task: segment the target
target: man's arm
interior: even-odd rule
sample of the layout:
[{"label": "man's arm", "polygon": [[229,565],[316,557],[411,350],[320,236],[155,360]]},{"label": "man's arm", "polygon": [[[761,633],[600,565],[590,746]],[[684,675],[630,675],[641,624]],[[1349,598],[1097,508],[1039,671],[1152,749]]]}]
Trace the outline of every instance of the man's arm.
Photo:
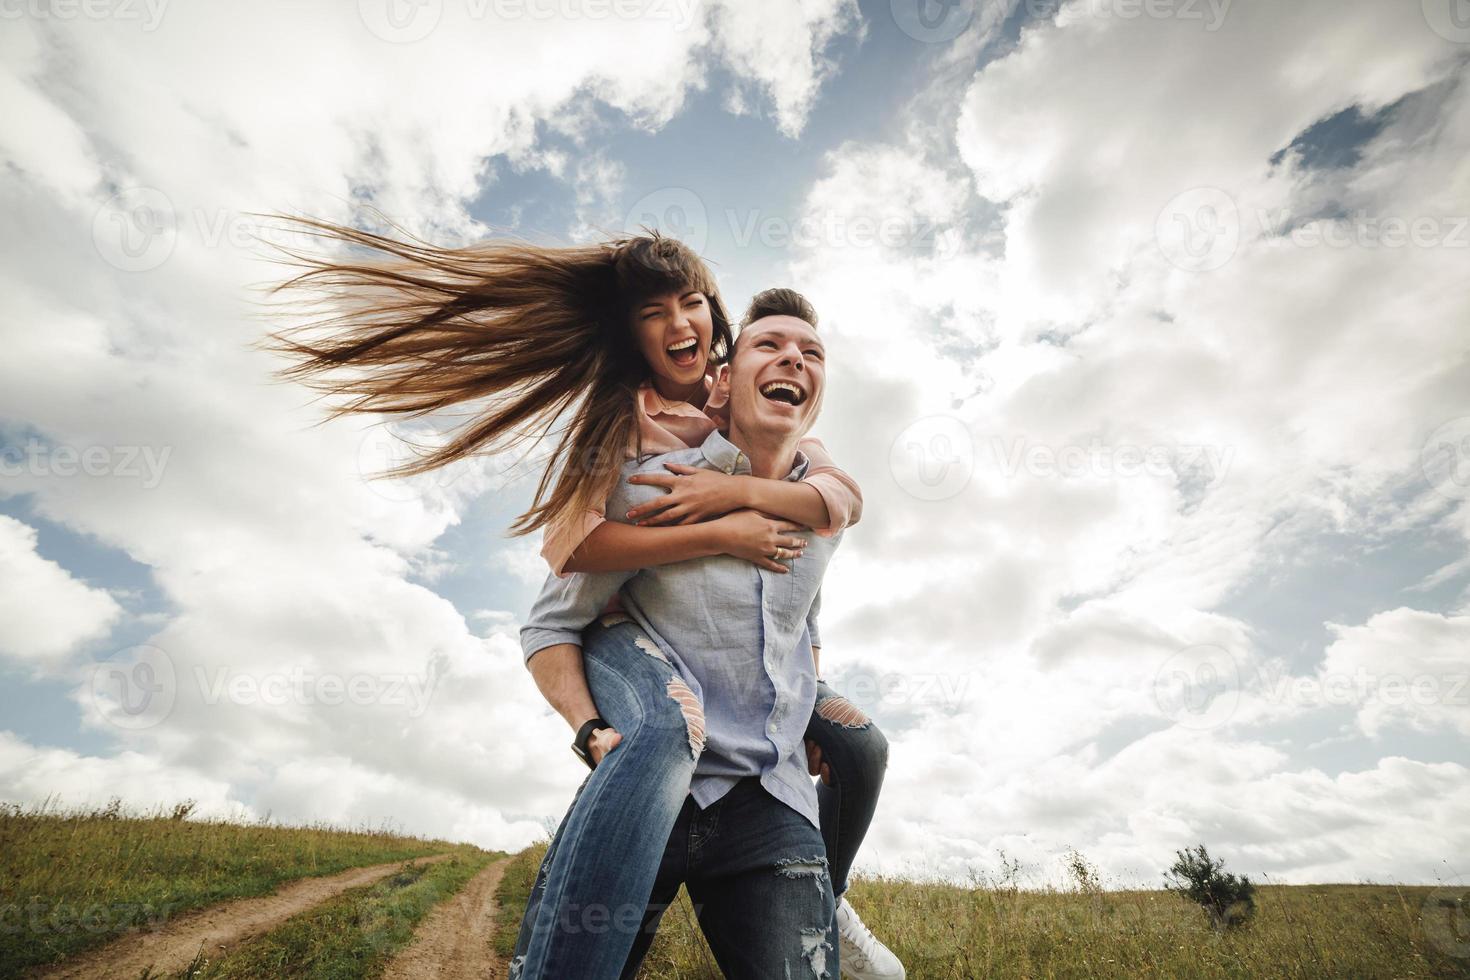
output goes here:
[{"label": "man's arm", "polygon": [[[581,654],[581,632],[635,572],[614,572],[558,578],[554,573],[548,576],[520,634],[526,664],[543,696],[575,731],[598,714],[586,679]],[[589,745],[596,762],[622,737],[610,728],[597,731]]]}]

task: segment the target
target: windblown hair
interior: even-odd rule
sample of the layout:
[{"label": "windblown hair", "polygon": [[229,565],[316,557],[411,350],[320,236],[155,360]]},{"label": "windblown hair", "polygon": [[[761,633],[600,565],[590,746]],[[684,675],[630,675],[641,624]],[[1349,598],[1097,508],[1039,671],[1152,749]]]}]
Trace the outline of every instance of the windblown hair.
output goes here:
[{"label": "windblown hair", "polygon": [[654,233],[560,248],[498,238],[458,248],[438,247],[396,227],[403,240],[312,218],[270,215],[320,238],[348,245],[348,257],[308,256],[278,244],[304,272],[269,289],[269,295],[293,289],[326,298],[335,315],[268,334],[256,347],[285,355],[293,363],[275,375],[348,400],[331,408],[326,420],[353,413],[422,417],[459,404],[485,400],[483,410],[451,432],[446,443],[383,474],[388,477],[421,474],[474,454],[502,451],[529,437],[557,436],[531,505],[510,527],[520,536],[602,503],[614,487],[628,448],[642,455],[635,409],[636,391],[651,374],[632,333],[631,314],[647,297],[695,288],[708,298],[713,326],[711,364],[723,363],[732,345],[731,327],[711,272],[697,254],[679,241]]},{"label": "windblown hair", "polygon": [[818,325],[818,318],[815,308],[805,296],[793,289],[782,287],[777,287],[764,290],[753,297],[740,321],[741,329],[763,317],[777,315],[791,316],[803,320],[815,329]]}]

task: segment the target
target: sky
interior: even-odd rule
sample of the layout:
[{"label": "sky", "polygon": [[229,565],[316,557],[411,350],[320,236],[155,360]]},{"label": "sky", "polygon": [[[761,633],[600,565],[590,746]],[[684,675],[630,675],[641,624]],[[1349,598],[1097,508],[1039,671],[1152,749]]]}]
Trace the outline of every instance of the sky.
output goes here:
[{"label": "sky", "polygon": [[286,211],[352,222],[368,204],[415,233],[449,245],[509,234],[569,245],[654,226],[685,239],[710,261],[732,310],[773,284],[800,288],[819,310],[830,387],[816,433],[865,490],[863,519],[846,534],[822,590],[823,673],[887,733],[891,768],[859,869],[967,881],[1019,859],[1028,883],[1056,883],[1073,848],[1111,885],[1157,885],[1175,850],[1198,843],[1257,881],[1470,883],[1470,290],[1470,24],[1456,0],[1068,0],[759,0],[379,0],[231,5],[170,0],[26,1],[0,10],[0,196],[9,225],[0,250],[0,801],[165,806],[193,798],[201,815],[379,827],[515,850],[547,834],[586,773],[523,666],[516,633],[545,574],[537,537],[506,536],[535,489],[524,456],[488,456],[403,482],[370,478],[404,456],[401,424],[360,418],[325,423],[309,391],[271,379],[277,363],[260,350],[262,287],[282,277],[261,242],[284,240],[258,213]]}]

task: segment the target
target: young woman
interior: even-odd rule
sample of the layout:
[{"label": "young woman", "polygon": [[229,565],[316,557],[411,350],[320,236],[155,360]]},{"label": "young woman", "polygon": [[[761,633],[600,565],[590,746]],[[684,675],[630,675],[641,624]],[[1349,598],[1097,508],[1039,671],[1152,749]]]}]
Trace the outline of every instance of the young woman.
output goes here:
[{"label": "young woman", "polygon": [[[583,246],[551,247],[497,240],[451,250],[308,219],[286,218],[309,232],[381,254],[354,260],[326,260],[284,250],[306,271],[273,290],[318,290],[342,309],[334,316],[272,335],[265,346],[294,360],[280,375],[349,400],[332,408],[331,418],[351,412],[424,415],[469,401],[483,401],[484,411],[454,431],[446,443],[395,470],[393,476],[420,473],[479,452],[505,449],[526,436],[558,435],[530,507],[511,527],[517,535],[545,529],[543,554],[557,574],[629,569],[714,554],[728,554],[779,572],[803,543],[788,532],[801,525],[831,534],[860,513],[860,493],[815,439],[801,445],[814,464],[804,483],[678,471],[659,482],[670,490],[658,512],[638,514],[643,527],[603,520],[602,508],[625,458],[697,445],[719,421],[722,406],[709,404],[710,372],[727,356],[733,340],[728,318],[707,266],[683,244],[654,234]],[[628,847],[662,847],[674,815],[654,812],[644,778],[669,779],[665,761],[674,747],[689,756],[694,734],[685,715],[681,726],[641,724],[643,710],[667,710],[665,704],[630,705],[628,741],[616,723],[594,731],[585,745],[593,769],[566,818],[596,813],[577,828],[577,854],[549,852],[530,905],[548,913],[648,893],[659,860],[635,859]],[[838,897],[871,818],[886,765],[887,745],[878,729],[823,683],[807,734],[834,890]],[[603,714],[631,673],[657,671],[657,661],[629,642],[628,625],[611,606],[584,634],[582,650],[542,651],[531,663],[539,685],[574,729]],[[532,913],[524,924],[516,964],[524,976],[596,976],[588,957],[619,965],[614,937],[582,930],[535,929]],[[858,977],[867,958],[878,976],[888,954],[842,901],[843,967]],[[773,291],[754,303],[745,321],[774,312],[817,319],[790,291]],[[589,867],[599,853],[608,854],[627,871]]]}]

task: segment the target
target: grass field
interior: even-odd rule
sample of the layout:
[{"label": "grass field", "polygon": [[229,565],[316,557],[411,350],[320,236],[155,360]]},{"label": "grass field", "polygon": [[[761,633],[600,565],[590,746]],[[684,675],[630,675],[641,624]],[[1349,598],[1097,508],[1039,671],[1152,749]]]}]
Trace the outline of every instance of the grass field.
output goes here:
[{"label": "grass field", "polygon": [[[1349,978],[1470,977],[1470,929],[1465,892],[1387,885],[1266,886],[1258,888],[1256,918],[1241,929],[1217,936],[1201,909],[1168,891],[1028,890],[1012,887],[964,887],[943,883],[858,876],[850,886],[849,899],[872,928],[904,961],[910,980],[1043,977],[1168,978],[1320,977]],[[641,974],[649,980],[714,980],[720,976],[700,935],[686,896],[681,890],[680,907],[668,912]],[[545,845],[517,854],[502,881],[498,949],[507,957],[513,947],[520,914]]]},{"label": "grass field", "polygon": [[[371,831],[190,820],[185,807],[173,813],[129,814],[112,806],[84,813],[0,806],[0,977],[22,976],[135,928],[147,930],[193,908],[269,893],[289,881],[438,854],[436,862],[373,872],[384,877],[292,910],[265,933],[182,969],[148,974],[198,980],[271,976],[329,980],[378,977],[431,911],[499,856],[471,846]],[[873,928],[907,964],[909,978],[1053,977],[1182,978],[1251,977],[1470,977],[1470,911],[1465,890],[1385,885],[1259,886],[1255,918],[1242,928],[1217,935],[1200,908],[1165,890],[1122,891],[1101,889],[1082,858],[1075,855],[1076,885],[1066,890],[1018,888],[1015,877],[968,887],[945,882],[859,876],[848,896]],[[719,976],[684,894],[666,917],[641,974],[652,980],[711,980]],[[544,844],[514,855],[502,876],[493,947],[507,963]],[[451,933],[489,956],[483,941],[453,927]]]},{"label": "grass field", "polygon": [[232,899],[268,894],[288,880],[460,849],[479,853],[477,848],[366,830],[353,831],[323,826],[289,827],[187,819],[187,804],[170,813],[132,814],[115,804],[88,812],[0,805],[0,976],[14,976],[32,966],[51,963],[105,942],[130,929],[155,927],[182,912]]}]

